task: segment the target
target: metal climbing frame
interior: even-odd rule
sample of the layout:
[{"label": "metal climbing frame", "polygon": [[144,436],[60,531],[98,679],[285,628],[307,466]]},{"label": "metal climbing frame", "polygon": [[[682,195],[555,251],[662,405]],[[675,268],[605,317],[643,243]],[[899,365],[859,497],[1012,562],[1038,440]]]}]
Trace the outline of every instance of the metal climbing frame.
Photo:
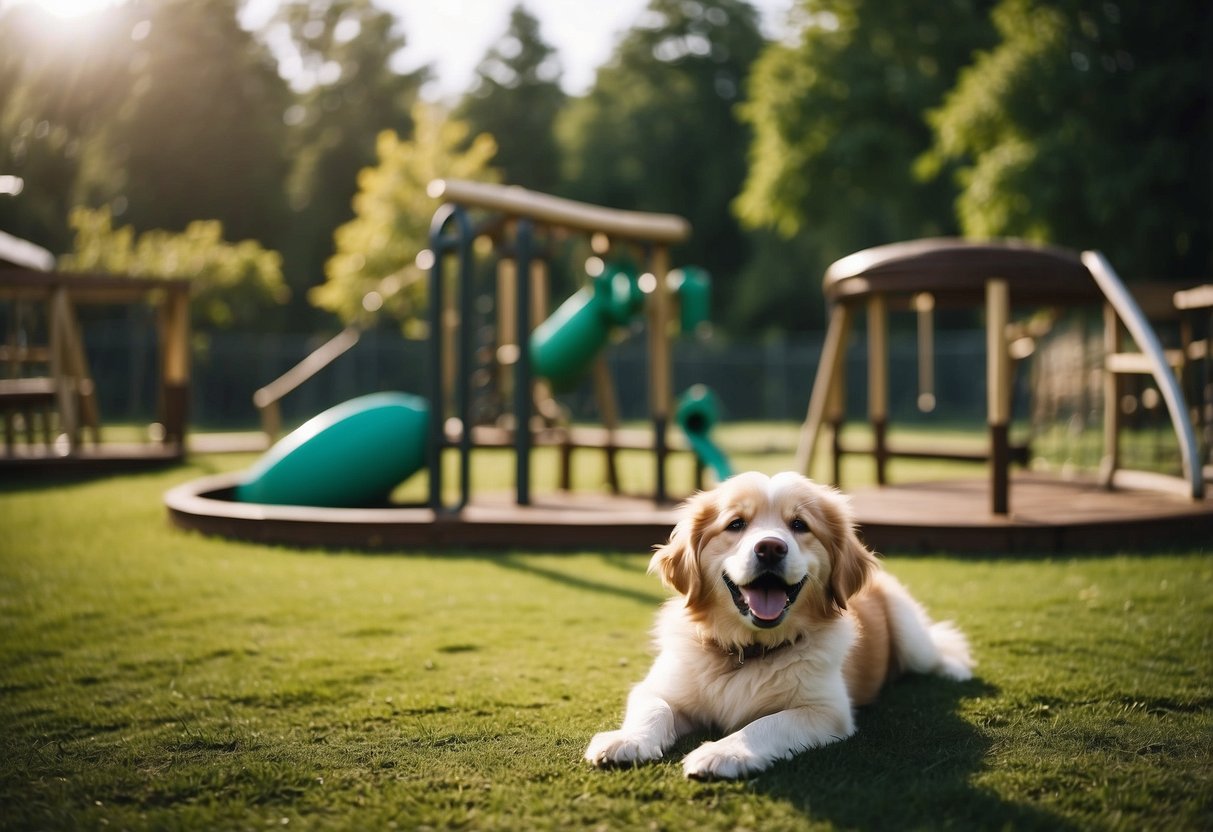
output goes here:
[{"label": "metal climbing frame", "polygon": [[[649,342],[649,397],[655,464],[655,502],[667,502],[666,462],[669,451],[666,433],[671,414],[670,338],[671,304],[666,276],[670,266],[668,246],[687,239],[691,225],[679,216],[614,210],[508,186],[453,180],[437,180],[429,186],[429,196],[444,201],[431,222],[430,245],[434,258],[430,273],[429,298],[430,320],[431,433],[429,447],[429,506],[436,512],[458,512],[471,498],[470,459],[474,444],[471,418],[472,334],[473,290],[473,241],[490,227],[512,226],[512,245],[506,254],[516,263],[515,331],[519,347],[514,362],[513,399],[516,501],[521,507],[531,503],[530,459],[533,442],[531,427],[534,381],[526,344],[533,325],[530,283],[531,264],[539,258],[537,234],[554,230],[606,235],[612,243],[631,244],[644,251],[647,271],[654,276],[647,323]],[[442,454],[454,434],[459,454],[459,499],[453,507],[444,504]],[[457,294],[458,335],[453,344],[446,344],[442,317],[449,304],[448,290]],[[453,409],[459,430],[447,429],[447,349],[454,349]],[[449,259],[455,258],[456,278],[453,290],[443,278]],[[473,222],[471,211],[488,212],[478,224]]]}]

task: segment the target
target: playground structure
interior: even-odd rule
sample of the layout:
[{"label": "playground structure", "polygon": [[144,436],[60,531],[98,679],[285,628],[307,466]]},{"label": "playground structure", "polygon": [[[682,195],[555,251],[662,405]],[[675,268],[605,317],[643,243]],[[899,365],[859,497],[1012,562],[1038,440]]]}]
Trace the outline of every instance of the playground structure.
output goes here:
[{"label": "playground structure", "polygon": [[[1165,351],[1132,295],[1102,255],[1012,241],[984,242],[929,238],[857,252],[831,265],[824,278],[824,292],[831,306],[827,335],[797,451],[797,469],[811,471],[822,433],[828,431],[832,481],[839,484],[844,454],[871,455],[878,487],[853,492],[858,519],[870,543],[945,549],[1059,550],[1097,546],[1158,543],[1174,539],[1213,540],[1213,503],[1205,498],[1207,446],[1198,444],[1189,410],[1175,371],[1204,358],[1206,375],[1209,343],[1187,336],[1182,350]],[[1027,447],[1010,443],[1015,363],[1031,353],[1032,329],[1029,320],[1013,321],[1014,310],[1082,306],[1102,308],[1104,353],[1102,367],[1104,425],[1102,467],[1095,481],[1037,476],[1011,476],[1012,462],[1027,463]],[[916,446],[893,443],[888,437],[888,321],[890,310],[912,310],[919,316],[920,401],[928,411],[933,397],[930,315],[935,308],[971,309],[985,312],[988,446],[982,451],[965,453],[934,443]],[[1123,380],[1128,375],[1148,375],[1158,387],[1180,452],[1182,476],[1123,470],[1121,460]],[[845,406],[843,360],[855,317],[866,315],[869,444],[843,441]],[[888,462],[898,457],[986,462],[989,486],[971,480],[889,485]],[[1183,297],[1195,309],[1203,295]],[[1138,349],[1126,351],[1126,332]]]},{"label": "playground structure", "polygon": [[[1113,546],[1144,546],[1213,539],[1213,503],[1205,497],[1209,395],[1209,340],[1189,325],[1182,350],[1163,350],[1136,302],[1101,255],[1011,241],[920,240],[860,252],[832,265],[824,279],[831,319],[795,463],[810,473],[821,432],[829,430],[833,481],[839,481],[843,454],[869,454],[875,459],[877,487],[851,491],[861,532],[873,548],[967,551],[1068,551]],[[708,437],[717,415],[713,393],[697,385],[674,406],[669,389],[670,284],[657,277],[669,272],[664,247],[686,233],[679,219],[617,212],[514,189],[468,183],[442,183],[434,191],[447,200],[434,217],[432,247],[430,400],[409,417],[417,434],[417,412],[427,414],[428,505],[391,506],[363,496],[361,507],[306,506],[235,500],[247,478],[219,477],[188,484],[166,496],[172,518],[181,526],[235,537],[307,545],[398,547],[646,548],[667,535],[674,518],[665,488],[666,430],[674,420],[698,464],[723,479],[731,473],[729,461]],[[1027,463],[1028,448],[1011,444],[1011,398],[1016,364],[1028,356],[1038,328],[1034,318],[1014,319],[1016,312],[1057,306],[1103,309],[1104,464],[1098,480],[1010,473],[1012,462]],[[890,311],[913,309],[920,323],[920,404],[928,411],[933,400],[932,317],[934,308],[974,309],[986,315],[988,442],[985,450],[962,453],[940,442],[914,447],[888,439],[888,318]],[[639,497],[622,495],[613,477],[611,494],[580,495],[569,490],[568,458],[577,446],[612,452],[623,446],[607,412],[604,430],[553,426],[548,385],[591,374],[602,410],[611,410],[612,396],[599,353],[606,329],[598,316],[579,333],[560,328],[597,307],[595,314],[623,319],[644,309],[650,354],[651,440],[631,445],[653,453],[655,494]],[[472,241],[490,229],[495,239],[499,339],[495,351],[515,408],[490,425],[473,425],[473,326],[464,325],[474,307]],[[1184,468],[1180,478],[1126,471],[1120,466],[1120,394],[1127,374],[1150,376],[1159,386]],[[629,245],[646,270],[648,303],[635,298],[640,278],[626,267],[603,268],[604,280],[583,289],[524,339],[543,315],[546,260],[536,253],[561,233],[591,234],[603,255]],[[842,441],[845,418],[842,361],[855,317],[867,312],[869,447]],[[977,480],[890,484],[886,464],[897,457],[957,459],[988,464],[988,486]],[[513,446],[516,482],[513,496],[471,494],[471,453],[476,448]],[[560,494],[536,496],[530,490],[530,450],[543,443],[560,445],[563,463]],[[1191,382],[1192,368],[1203,361],[1205,380],[1193,415],[1207,440],[1198,444],[1174,368]],[[1209,293],[1203,289],[1176,296],[1176,307],[1207,316]],[[445,450],[458,454],[454,484],[446,487],[439,459]],[[317,432],[343,423],[327,411],[315,420]],[[545,380],[531,377],[533,366],[547,367]],[[472,210],[490,212],[476,225],[469,218]],[[1141,351],[1125,351],[1126,330]],[[330,342],[343,350],[347,335]],[[555,356],[541,353],[555,343]]]},{"label": "playground structure", "polygon": [[[429,254],[429,381],[426,435],[365,441],[406,442],[425,451],[429,498],[424,505],[389,505],[387,488],[351,507],[328,499],[289,501],[273,488],[252,487],[274,467],[186,484],[165,497],[177,525],[229,536],[303,544],[374,546],[646,546],[668,533],[673,516],[666,469],[673,454],[690,449],[698,477],[707,467],[717,476],[729,475],[728,460],[709,438],[718,407],[708,391],[696,388],[675,407],[671,386],[670,350],[676,327],[693,328],[707,308],[704,277],[693,270],[671,270],[669,247],[690,235],[689,224],[681,217],[607,209],[511,187],[459,181],[437,181],[429,193],[442,202],[433,218]],[[621,428],[612,380],[601,354],[616,330],[642,323],[647,344],[649,431]],[[595,259],[590,281],[548,317],[548,279],[554,250],[573,238],[587,241]],[[315,369],[334,359],[357,339],[357,332],[346,331],[274,384],[257,392],[267,431],[277,430],[276,401]],[[474,450],[512,448],[514,464],[514,494],[473,495],[471,469]],[[565,425],[550,388],[571,386],[584,377],[591,379],[602,428]],[[572,488],[570,458],[577,449],[595,449],[605,454],[610,493],[577,494]],[[616,452],[626,449],[647,451],[654,461],[652,494],[624,495],[616,468]],[[532,450],[542,444],[560,448],[560,493],[536,496],[532,487]],[[352,434],[340,423],[361,413],[349,409],[318,415],[306,432],[327,437]],[[493,274],[486,280],[477,258],[478,240],[491,240]],[[672,426],[680,426],[687,440],[674,446],[666,435]],[[313,477],[346,477],[331,465],[314,472]],[[275,463],[293,464],[289,452],[270,451]],[[442,463],[447,450],[458,459],[451,472]],[[307,453],[307,441],[288,438],[300,453]]]},{"label": "playground structure", "polygon": [[[190,376],[189,345],[189,281],[56,273],[30,262],[0,269],[0,302],[4,302],[7,320],[5,344],[0,345],[0,414],[4,422],[4,448],[0,460],[0,472],[101,470],[171,464],[184,458]],[[147,305],[155,306],[159,346],[159,416],[151,431],[151,443],[101,443],[101,423],[95,387],[86,356],[76,308],[82,305]]]}]

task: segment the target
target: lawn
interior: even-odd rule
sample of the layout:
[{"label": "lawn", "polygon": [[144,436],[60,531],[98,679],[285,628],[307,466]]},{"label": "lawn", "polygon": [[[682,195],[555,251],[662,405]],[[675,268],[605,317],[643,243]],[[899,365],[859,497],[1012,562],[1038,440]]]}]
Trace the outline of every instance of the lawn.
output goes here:
[{"label": "lawn", "polygon": [[477,555],[406,552],[382,555],[281,549],[203,538],[170,528],[159,496],[173,484],[249,462],[247,457],[197,457],[185,468],[109,479],[0,489],[0,829],[753,829],[1210,829],[1213,817],[1213,551],[1093,554],[1079,558],[972,558],[887,554],[887,564],[938,617],[955,619],[971,637],[979,663],[977,680],[962,684],[923,678],[904,679],[859,716],[859,734],[846,742],[799,757],[747,782],[701,784],[683,780],[677,759],[703,737],[690,739],[668,761],[631,770],[594,772],[580,758],[590,734],[616,724],[628,689],[647,669],[647,630],[663,593],[642,552],[543,555],[509,550]]}]

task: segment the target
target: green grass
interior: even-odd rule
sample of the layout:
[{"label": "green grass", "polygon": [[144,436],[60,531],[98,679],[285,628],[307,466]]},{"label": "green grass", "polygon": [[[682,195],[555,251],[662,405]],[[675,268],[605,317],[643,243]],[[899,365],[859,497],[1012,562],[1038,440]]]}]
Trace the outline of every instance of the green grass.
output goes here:
[{"label": "green grass", "polygon": [[166,487],[213,471],[246,464],[249,458],[203,457],[169,472],[45,486],[8,485],[0,490],[0,829],[755,829],[1209,829],[1213,825],[1213,552],[1111,553],[1075,559],[1013,560],[889,555],[887,565],[940,617],[953,618],[970,634],[980,663],[976,680],[963,684],[917,678],[902,680],[859,717],[859,734],[845,742],[797,758],[745,783],[685,782],[676,759],[703,737],[689,739],[667,761],[633,770],[593,772],[579,758],[591,733],[617,724],[628,688],[648,667],[647,632],[663,590],[645,571],[647,553],[544,555],[507,550],[489,556],[403,552],[388,555],[290,550],[202,538],[170,528],[160,498]]}]

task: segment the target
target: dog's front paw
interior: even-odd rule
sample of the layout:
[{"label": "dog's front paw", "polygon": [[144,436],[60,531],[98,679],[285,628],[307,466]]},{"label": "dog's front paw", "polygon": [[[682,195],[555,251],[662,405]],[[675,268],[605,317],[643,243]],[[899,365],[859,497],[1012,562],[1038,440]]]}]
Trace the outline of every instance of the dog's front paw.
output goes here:
[{"label": "dog's front paw", "polygon": [[592,739],[583,757],[597,767],[627,766],[659,759],[664,755],[659,743],[651,737],[621,730],[597,733]]},{"label": "dog's front paw", "polygon": [[727,737],[718,741],[705,743],[687,755],[683,761],[683,769],[686,777],[697,780],[728,779],[740,779],[756,773],[766,768],[768,763],[757,756],[742,742],[733,737]]}]

